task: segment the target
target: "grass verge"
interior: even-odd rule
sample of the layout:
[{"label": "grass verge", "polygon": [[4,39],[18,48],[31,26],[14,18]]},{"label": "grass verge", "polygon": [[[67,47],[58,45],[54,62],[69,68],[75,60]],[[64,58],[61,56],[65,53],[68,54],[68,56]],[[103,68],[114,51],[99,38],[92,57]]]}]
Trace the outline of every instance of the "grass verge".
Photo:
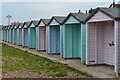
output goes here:
[{"label": "grass verge", "polygon": [[7,45],[3,44],[2,47],[2,52],[3,56],[2,54],[3,63],[2,67],[6,72],[3,71],[3,75],[4,74],[10,71],[16,71],[24,69],[28,69],[34,71],[32,72],[36,72],[40,74],[46,74],[47,76],[58,77],[62,77],[67,76],[67,73],[72,71],[78,74],[79,75],[83,75],[87,77],[92,77],[92,76],[86,73],[80,71],[68,66],[69,65],[65,65],[58,62],[54,62],[46,58],[43,58],[43,57],[32,54],[25,51],[22,51],[18,49],[11,47]]}]

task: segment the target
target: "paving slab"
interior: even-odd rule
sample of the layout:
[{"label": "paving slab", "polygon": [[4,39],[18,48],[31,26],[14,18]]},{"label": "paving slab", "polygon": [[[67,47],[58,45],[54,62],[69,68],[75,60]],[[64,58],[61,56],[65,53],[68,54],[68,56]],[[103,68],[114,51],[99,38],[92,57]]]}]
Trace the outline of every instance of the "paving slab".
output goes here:
[{"label": "paving slab", "polygon": [[60,57],[60,55],[49,55],[45,52],[40,52],[42,51],[39,52],[35,49],[24,48],[21,46],[10,44],[12,43],[3,42],[3,43],[8,45],[19,49],[25,51],[29,52],[33,54],[47,58],[53,61],[58,62],[69,65],[70,66],[76,69],[87,73],[91,75],[95,78],[117,78],[117,76],[114,71],[114,67],[112,66],[104,65],[100,65],[88,66],[80,63],[80,59],[67,59],[67,60]]}]

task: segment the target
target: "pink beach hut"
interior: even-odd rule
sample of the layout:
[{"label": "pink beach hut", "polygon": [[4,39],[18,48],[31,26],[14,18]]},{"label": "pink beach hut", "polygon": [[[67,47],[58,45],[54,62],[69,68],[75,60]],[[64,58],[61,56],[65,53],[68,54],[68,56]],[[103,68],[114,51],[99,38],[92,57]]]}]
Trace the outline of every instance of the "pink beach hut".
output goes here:
[{"label": "pink beach hut", "polygon": [[38,36],[37,34],[38,38],[38,46],[37,50],[40,51],[38,50],[46,51],[47,49],[47,27],[50,19],[40,19],[38,27]]}]

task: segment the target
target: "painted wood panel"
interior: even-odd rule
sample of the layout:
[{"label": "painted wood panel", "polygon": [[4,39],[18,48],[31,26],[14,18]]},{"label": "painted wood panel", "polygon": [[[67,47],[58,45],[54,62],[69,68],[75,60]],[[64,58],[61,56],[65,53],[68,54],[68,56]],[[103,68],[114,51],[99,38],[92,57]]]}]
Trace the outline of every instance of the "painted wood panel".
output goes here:
[{"label": "painted wood panel", "polygon": [[45,24],[41,21],[39,25],[40,26],[45,26]]},{"label": "painted wood panel", "polygon": [[60,53],[60,26],[58,25],[55,26],[50,26],[49,31],[50,29],[49,36],[49,47],[48,48],[50,49],[47,49],[51,51],[47,51],[51,53],[50,54]]},{"label": "painted wood panel", "polygon": [[9,28],[8,30],[8,42],[10,42],[10,34],[11,30]]},{"label": "painted wood panel", "polygon": [[7,29],[7,42],[9,42],[9,29]]},{"label": "painted wood panel", "polygon": [[96,63],[96,57],[95,59],[96,53],[95,49],[96,51],[96,27],[94,27],[98,24],[94,23],[87,23],[87,27],[86,31],[87,33],[86,34],[87,38],[86,41],[87,39],[86,45],[87,43],[86,47],[86,51],[87,49],[86,54],[86,64],[88,65],[91,64],[89,65],[94,64]]},{"label": "painted wood panel", "polygon": [[54,18],[49,25],[59,25],[59,24]]},{"label": "painted wood panel", "polygon": [[80,24],[67,24],[65,25],[64,25],[63,40],[63,47],[64,45],[63,49],[64,47],[63,54],[63,58],[80,58],[81,56],[81,51],[79,50],[81,50],[80,46],[81,48],[80,44],[81,46],[81,40],[80,39],[81,35],[80,31],[81,32],[80,28]]},{"label": "painted wood panel", "polygon": [[93,17],[88,20],[88,22],[93,22],[104,21],[113,20],[113,19],[109,17],[105,14],[99,11],[93,16]]},{"label": "painted wood panel", "polygon": [[5,40],[7,43],[7,29],[5,29]]},{"label": "painted wood panel", "polygon": [[2,38],[4,42],[4,32],[5,32],[3,28],[2,31],[2,36],[3,34]]},{"label": "painted wood panel", "polygon": [[48,34],[48,38],[47,43],[48,41],[47,49],[47,53],[50,53],[50,27],[48,25],[47,29],[48,31],[47,36]]},{"label": "painted wood panel", "polygon": [[[117,55],[118,53],[117,57],[119,58],[117,58],[118,62],[117,60],[118,68],[118,72],[120,75],[120,53],[119,55],[120,51],[120,45],[118,48],[118,51]],[[118,33],[119,35],[117,36],[120,36],[120,19],[118,22]],[[120,37],[118,37],[118,46],[120,43]]]},{"label": "painted wood panel", "polygon": [[39,46],[38,41],[38,27],[35,27],[36,31],[35,31],[36,33],[35,37],[36,35],[36,48],[38,51],[38,44]]},{"label": "painted wood panel", "polygon": [[11,29],[11,42],[12,44],[14,39],[13,38],[13,29]]},{"label": "painted wood panel", "polygon": [[87,41],[87,64],[103,64],[114,65],[115,63],[115,51],[114,46],[110,46],[109,44],[113,42],[114,42],[114,28],[112,24],[114,24],[110,21],[105,21],[107,22],[90,23],[88,25],[90,26],[87,26],[88,30],[87,36],[88,34]]},{"label": "painted wood panel", "polygon": [[77,23],[81,23],[80,22],[76,20],[73,16],[68,17],[70,18],[64,23],[67,24]]},{"label": "painted wood panel", "polygon": [[81,63],[86,64],[86,24],[81,24]]},{"label": "painted wood panel", "polygon": [[33,23],[29,26],[31,27],[35,27],[35,25]]},{"label": "painted wood panel", "polygon": [[104,32],[106,32],[106,30],[104,30],[105,26],[104,27],[104,22],[99,22],[98,24],[97,22],[96,31],[96,41],[97,39],[96,44],[96,51],[97,49],[96,54],[96,64],[104,64],[104,41],[105,35],[104,37]]},{"label": "painted wood panel", "polygon": [[17,45],[19,45],[19,28],[17,28],[17,39],[18,37]]},{"label": "painted wood panel", "polygon": [[22,46],[27,47],[28,45],[28,28],[23,28],[23,41],[22,39],[23,43]]},{"label": "painted wood panel", "polygon": [[60,54],[61,52],[60,56],[63,57],[63,34],[64,26],[60,26]]},{"label": "painted wood panel", "polygon": [[3,41],[5,41],[5,29],[3,29]]},{"label": "painted wood panel", "polygon": [[120,34],[119,36],[120,32],[120,20],[118,21],[114,21],[115,23],[115,72],[118,74],[120,74],[120,53],[119,55],[120,51],[120,45],[119,47],[120,43]]},{"label": "painted wood panel", "polygon": [[48,53],[48,26],[46,26],[46,50]]},{"label": "painted wood panel", "polygon": [[0,39],[2,42],[2,26],[0,29]]},{"label": "painted wood panel", "polygon": [[6,29],[7,33],[6,34],[6,42],[8,42],[8,29]]},{"label": "painted wood panel", "polygon": [[115,64],[114,60],[115,62],[114,58],[115,60],[115,53],[114,46],[111,46],[110,48],[109,44],[113,42],[114,42],[114,27],[112,26],[112,22],[107,22],[105,23],[104,34],[104,49],[105,59],[104,57],[105,61],[104,59],[105,63],[105,64],[114,65]]},{"label": "painted wood panel", "polygon": [[36,28],[34,27],[29,27],[28,30],[28,37],[29,39],[28,44],[29,46],[27,47],[32,48],[36,48]]},{"label": "painted wood panel", "polygon": [[24,46],[24,28],[22,28],[22,46]]},{"label": "painted wood panel", "polygon": [[18,45],[22,45],[22,28],[18,28]]},{"label": "painted wood panel", "polygon": [[47,50],[49,54],[51,54],[54,53],[52,54],[59,53],[60,53],[60,43],[61,45],[60,40],[60,30],[61,32],[60,27],[61,26],[63,25],[60,25],[54,18],[49,25],[47,29],[48,30],[47,35],[48,35],[47,39],[48,37],[47,42],[48,42],[47,46]]},{"label": "painted wood panel", "polygon": [[13,34],[14,34],[13,38],[14,36],[14,42],[12,43],[17,44],[17,38],[18,40],[17,35],[17,29],[14,29]]},{"label": "painted wood panel", "polygon": [[4,29],[4,41],[6,41],[6,29]]},{"label": "painted wood panel", "polygon": [[39,50],[46,50],[46,26],[39,26],[39,40],[38,38],[39,42]]},{"label": "painted wood panel", "polygon": [[9,29],[9,35],[8,42],[10,42],[10,37],[11,39],[10,35],[11,37],[11,29]]}]

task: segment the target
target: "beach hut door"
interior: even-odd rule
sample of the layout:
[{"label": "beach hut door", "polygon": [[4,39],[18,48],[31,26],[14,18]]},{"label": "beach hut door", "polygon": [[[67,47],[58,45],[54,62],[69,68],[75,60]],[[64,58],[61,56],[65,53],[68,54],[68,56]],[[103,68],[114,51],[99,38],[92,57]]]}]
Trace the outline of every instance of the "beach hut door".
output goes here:
[{"label": "beach hut door", "polygon": [[113,25],[111,30],[112,34],[111,37],[112,35],[112,39],[111,46],[112,44],[111,49],[111,58],[112,60],[111,61],[113,62],[111,62],[113,66],[115,63],[115,44],[114,40],[115,42],[114,38],[115,40],[114,35],[114,27]]},{"label": "beach hut door", "polygon": [[105,53],[106,51],[105,55],[106,53],[106,61],[105,59],[106,64],[113,65],[115,64],[115,49],[114,45],[115,47],[114,42],[114,26],[111,25],[111,23],[109,23],[106,29],[106,39],[105,43],[107,43],[105,50],[106,48]]}]

